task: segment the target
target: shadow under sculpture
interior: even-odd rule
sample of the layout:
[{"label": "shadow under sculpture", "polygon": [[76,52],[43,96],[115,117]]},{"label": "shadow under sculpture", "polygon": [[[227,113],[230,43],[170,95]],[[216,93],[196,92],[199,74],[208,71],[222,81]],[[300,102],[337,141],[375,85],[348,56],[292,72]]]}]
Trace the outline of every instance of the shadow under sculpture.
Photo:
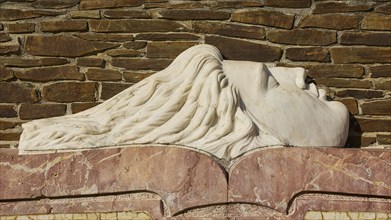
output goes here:
[{"label": "shadow under sculpture", "polygon": [[258,62],[224,60],[218,49],[210,45],[203,44],[192,47],[180,54],[169,67],[145,79],[94,108],[72,115],[36,120],[24,124],[19,146],[20,153],[25,154],[51,151],[76,150],[136,144],[174,144],[198,149],[224,159],[231,159],[258,147],[281,145],[300,146],[344,146],[348,132],[348,111],[342,103],[326,100],[325,91],[305,82],[307,72],[302,68],[268,67]]}]

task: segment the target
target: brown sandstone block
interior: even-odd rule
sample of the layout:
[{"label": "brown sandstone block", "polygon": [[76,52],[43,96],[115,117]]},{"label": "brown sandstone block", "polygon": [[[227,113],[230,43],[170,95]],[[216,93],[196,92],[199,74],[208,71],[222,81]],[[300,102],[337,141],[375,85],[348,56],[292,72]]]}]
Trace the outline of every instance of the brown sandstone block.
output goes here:
[{"label": "brown sandstone block", "polygon": [[358,27],[360,20],[361,19],[357,16],[346,15],[336,14],[323,14],[319,15],[309,15],[305,17],[300,21],[299,26],[300,27],[304,27],[309,28],[307,27],[319,28],[334,29],[341,30],[350,29],[354,29]]},{"label": "brown sandstone block", "polygon": [[366,15],[363,20],[361,25],[363,29],[376,30],[391,30],[391,18],[389,15],[377,14],[368,14],[370,15]]},{"label": "brown sandstone block", "polygon": [[137,83],[142,80],[152,75],[154,72],[141,73],[135,72],[124,72],[124,77],[125,81],[133,83]]},{"label": "brown sandstone block", "polygon": [[381,65],[377,66],[373,66],[369,68],[369,69],[371,73],[371,77],[375,78],[378,77],[391,77],[391,65]]},{"label": "brown sandstone block", "polygon": [[113,58],[112,61],[112,65],[118,67],[120,67],[133,70],[161,70],[167,67],[172,61],[171,59],[141,59],[121,58]]},{"label": "brown sandstone block", "polygon": [[114,96],[124,90],[130,87],[133,84],[117,83],[102,83],[102,90],[101,97],[99,98],[106,100]]},{"label": "brown sandstone block", "polygon": [[330,57],[329,52],[326,48],[320,47],[307,47],[305,48],[287,48],[286,51],[286,58],[291,60],[294,61],[313,61],[326,62],[330,61]]},{"label": "brown sandstone block", "polygon": [[150,14],[145,10],[106,10],[103,12],[103,16],[107,18],[128,18],[139,18],[141,19],[152,18]]},{"label": "brown sandstone block", "polygon": [[320,85],[324,85],[329,87],[346,88],[363,88],[370,89],[372,86],[372,82],[368,80],[352,79],[331,78],[330,78],[319,78],[315,81]]},{"label": "brown sandstone block", "polygon": [[377,134],[377,138],[378,144],[391,144],[391,134]]},{"label": "brown sandstone block", "polygon": [[0,120],[0,130],[3,130],[15,128],[17,124],[16,122],[8,121],[6,121]]},{"label": "brown sandstone block", "polygon": [[330,50],[331,56],[335,64],[348,63],[391,63],[391,48],[379,47],[341,47],[339,48],[331,48]]},{"label": "brown sandstone block", "polygon": [[[298,65],[296,64],[292,66],[295,67],[300,66],[304,68],[308,71],[308,75],[313,78],[361,78],[364,74],[365,72],[363,67],[362,66],[349,64],[343,65],[324,64],[318,65],[320,64],[312,65]],[[284,64],[280,63],[282,64],[278,64],[278,66],[291,66],[293,65]]]},{"label": "brown sandstone block", "polygon": [[381,118],[371,118],[357,117],[357,121],[360,127],[361,131],[368,132],[391,132],[391,119]]},{"label": "brown sandstone block", "polygon": [[160,18],[176,20],[226,20],[230,18],[230,13],[225,11],[207,10],[185,10],[169,9],[171,10],[166,10],[158,11],[158,17]]},{"label": "brown sandstone block", "polygon": [[9,35],[8,33],[2,32],[0,34],[0,42],[7,42],[12,40],[12,39]]},{"label": "brown sandstone block", "polygon": [[122,76],[120,72],[115,70],[106,69],[94,68],[89,68],[86,73],[86,75],[89,80],[102,81],[118,81],[122,80]]},{"label": "brown sandstone block", "polygon": [[149,42],[147,46],[147,57],[150,58],[176,58],[180,53],[189,48],[193,46],[198,44],[198,42]]},{"label": "brown sandstone block", "polygon": [[144,2],[144,0],[109,0],[111,1],[103,0],[80,0],[80,3],[79,8],[84,10],[85,9],[92,9],[107,8],[111,8],[130,7],[134,7],[141,6]]},{"label": "brown sandstone block", "polygon": [[104,67],[106,63],[106,61],[105,60],[101,58],[87,57],[80,57],[82,58],[77,58],[77,66],[95,67]]},{"label": "brown sandstone block", "polygon": [[357,100],[353,98],[343,98],[345,99],[336,100],[340,102],[341,102],[347,107],[349,112],[354,115],[355,115],[359,113],[358,109]]},{"label": "brown sandstone block", "polygon": [[93,11],[87,10],[85,11],[70,11],[69,13],[71,17],[71,18],[76,19],[84,18],[97,19],[101,18],[100,11]]},{"label": "brown sandstone block", "polygon": [[368,11],[372,9],[373,8],[372,4],[370,4],[363,2],[344,2],[340,1],[338,2],[320,2],[316,4],[313,13],[330,13],[349,12]]},{"label": "brown sandstone block", "polygon": [[236,37],[256,39],[264,39],[265,37],[265,29],[261,27],[255,26],[249,26],[233,24],[217,22],[201,21],[195,21],[197,22],[193,22],[193,30],[199,33],[214,34],[231,37]]},{"label": "brown sandstone block", "polygon": [[91,103],[73,103],[71,104],[72,114],[80,112],[88,109],[98,105],[101,103],[97,102],[93,102]]},{"label": "brown sandstone block", "polygon": [[3,65],[11,67],[33,67],[48,66],[61,65],[69,63],[67,59],[61,58],[44,58],[32,59],[16,57],[8,57],[10,58],[5,58],[1,60],[0,61]]},{"label": "brown sandstone block", "polygon": [[8,33],[30,33],[35,31],[35,23],[11,23],[6,25]]},{"label": "brown sandstone block", "polygon": [[93,41],[99,41],[118,42],[131,41],[134,39],[133,36],[134,35],[128,34],[104,34],[92,33],[94,34],[89,33],[87,34],[78,34],[74,35],[76,36],[83,39]]},{"label": "brown sandstone block", "polygon": [[7,105],[7,104],[5,105],[1,104],[0,107],[0,117],[5,118],[10,118],[15,117],[17,116],[16,107],[13,105]]},{"label": "brown sandstone block", "polygon": [[270,31],[267,35],[267,39],[272,42],[276,43],[296,45],[320,45],[324,46],[332,44],[337,42],[337,34],[333,31],[325,31],[309,29],[303,30],[291,30],[290,31],[284,30],[274,30]]},{"label": "brown sandstone block", "polygon": [[66,113],[66,105],[62,104],[23,104],[20,106],[19,113],[20,119],[25,120],[37,119],[42,118],[46,118],[65,115]]},{"label": "brown sandstone block", "polygon": [[[196,35],[187,33],[143,33],[135,35],[135,39],[136,41],[139,40],[158,41],[169,41],[190,40],[188,41],[200,40],[200,37]],[[133,45],[138,43],[141,45],[144,43],[146,47],[146,42],[130,42],[123,45],[126,47],[126,44],[133,44]],[[144,47],[138,48],[137,46],[137,49],[140,49]]]},{"label": "brown sandstone block", "polygon": [[118,44],[101,42],[93,42],[75,37],[71,36],[61,35],[56,35],[52,36],[27,36],[25,46],[25,52],[33,55],[48,56],[58,56],[73,57],[77,57],[89,54],[95,53],[118,46]]},{"label": "brown sandstone block", "polygon": [[7,42],[3,43],[0,43],[0,55],[17,54],[19,52],[20,46],[19,42],[16,40]]},{"label": "brown sandstone block", "polygon": [[[128,49],[134,49],[136,50],[145,48],[147,46],[147,42],[141,41],[131,41],[133,42],[128,42],[123,44],[123,48],[124,47]],[[137,34],[136,38],[138,36]],[[165,35],[164,33],[163,35]],[[168,33],[167,35],[169,35]]]},{"label": "brown sandstone block", "polygon": [[21,102],[28,103],[33,103],[38,101],[37,91],[36,91],[34,87],[28,84],[14,83],[1,83],[0,81],[0,102],[7,103],[17,103]]},{"label": "brown sandstone block", "polygon": [[369,115],[391,115],[391,100],[380,100],[376,101],[366,102],[361,104],[362,114]]},{"label": "brown sandstone block", "polygon": [[48,101],[61,102],[84,102],[95,101],[97,96],[98,88],[98,84],[91,82],[82,83],[68,82],[61,82],[59,83],[52,84],[43,87],[42,95],[44,100]]},{"label": "brown sandstone block", "polygon": [[0,8],[0,21],[8,21],[21,20],[31,18],[33,18],[39,17],[42,16],[34,11],[30,10],[10,9]]},{"label": "brown sandstone block", "polygon": [[263,2],[265,6],[275,7],[282,8],[306,8],[311,6],[311,0],[276,0],[266,0]]},{"label": "brown sandstone block", "polygon": [[33,7],[37,8],[41,8],[45,9],[49,8],[50,9],[55,9],[68,8],[76,5],[81,1],[79,0],[38,0],[32,3]]},{"label": "brown sandstone block", "polygon": [[223,37],[211,36],[206,36],[205,43],[214,45],[218,48],[226,59],[233,60],[244,60],[262,62],[271,62],[279,60],[281,58],[282,52],[280,48],[266,45],[259,44],[251,42],[234,39],[227,38]]},{"label": "brown sandstone block", "polygon": [[375,89],[386,90],[391,90],[391,79],[386,79],[382,80],[376,81],[374,82],[375,86]]},{"label": "brown sandstone block", "polygon": [[102,32],[106,33],[109,32],[126,33],[149,32],[168,32],[172,31],[173,32],[186,30],[187,28],[179,23],[174,21],[160,20],[90,20],[89,24],[93,32]]},{"label": "brown sandstone block", "polygon": [[146,54],[145,53],[137,50],[129,49],[112,49],[107,51],[106,50],[106,54],[113,57],[142,57]]},{"label": "brown sandstone block", "polygon": [[15,75],[18,79],[37,82],[45,82],[57,80],[84,80],[84,75],[78,71],[77,67],[73,65],[69,65],[65,66],[51,67],[46,67],[29,69],[24,72],[15,73]]},{"label": "brown sandstone block", "polygon": [[346,32],[341,34],[341,44],[346,45],[359,45],[378,46],[391,46],[391,33],[386,33],[366,32]]},{"label": "brown sandstone block", "polygon": [[251,24],[270,26],[274,27],[278,27],[288,29],[292,28],[294,20],[294,15],[289,15],[281,12],[262,10],[257,10],[255,11],[242,11],[233,13],[232,16],[231,21],[246,23]]},{"label": "brown sandstone block", "polygon": [[21,132],[0,132],[0,140],[5,141],[19,141],[21,134]]},{"label": "brown sandstone block", "polygon": [[380,13],[387,14],[391,14],[391,2],[386,3],[382,4],[377,7],[376,7],[374,11]]},{"label": "brown sandstone block", "polygon": [[87,31],[88,27],[87,26],[87,22],[85,21],[78,21],[70,20],[68,21],[45,21],[41,22],[41,31],[46,32],[61,32],[80,31]]},{"label": "brown sandstone block", "polygon": [[383,91],[375,90],[368,90],[350,89],[344,89],[336,92],[336,95],[340,97],[353,97],[359,99],[365,99],[380,98],[384,96],[384,92]]},{"label": "brown sandstone block", "polygon": [[0,81],[7,81],[13,78],[14,76],[14,71],[12,69],[4,68],[0,66]]}]

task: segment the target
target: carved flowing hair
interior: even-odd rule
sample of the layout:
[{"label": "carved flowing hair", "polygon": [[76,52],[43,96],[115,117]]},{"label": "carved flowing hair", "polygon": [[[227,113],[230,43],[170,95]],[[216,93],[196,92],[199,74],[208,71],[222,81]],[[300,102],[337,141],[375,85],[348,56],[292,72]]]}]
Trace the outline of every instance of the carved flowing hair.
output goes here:
[{"label": "carved flowing hair", "polygon": [[177,57],[169,67],[145,79],[101,104],[95,107],[80,113],[54,118],[37,120],[24,124],[19,148],[21,153],[28,153],[34,151],[86,149],[117,145],[140,144],[148,144],[153,143],[182,145],[199,149],[210,153],[220,158],[229,159],[257,147],[284,144],[281,139],[271,134],[270,130],[262,125],[258,125],[252,120],[251,113],[246,112],[238,92],[225,76],[222,69],[223,58],[217,48],[209,45],[198,45],[187,50]]}]

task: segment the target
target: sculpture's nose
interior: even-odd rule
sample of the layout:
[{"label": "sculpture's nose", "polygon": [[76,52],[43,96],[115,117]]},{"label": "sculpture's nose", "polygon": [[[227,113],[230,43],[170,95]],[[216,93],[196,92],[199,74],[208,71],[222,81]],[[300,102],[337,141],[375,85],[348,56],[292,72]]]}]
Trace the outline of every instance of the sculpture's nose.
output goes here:
[{"label": "sculpture's nose", "polygon": [[295,82],[296,86],[301,89],[306,89],[307,87],[306,79],[307,75],[307,71],[303,68],[297,68]]}]

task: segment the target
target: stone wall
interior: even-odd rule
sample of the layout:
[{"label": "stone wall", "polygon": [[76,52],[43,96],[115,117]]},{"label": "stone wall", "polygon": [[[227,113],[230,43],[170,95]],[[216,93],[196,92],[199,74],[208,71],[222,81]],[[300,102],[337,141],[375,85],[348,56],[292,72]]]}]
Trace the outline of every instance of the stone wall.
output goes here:
[{"label": "stone wall", "polygon": [[303,66],[309,70],[309,75],[321,86],[328,86],[328,96],[345,103],[352,115],[348,147],[389,147],[391,143],[391,32],[391,3],[385,0],[340,1],[322,0],[292,0],[288,1],[262,0],[181,1],[157,0],[10,0],[0,0],[0,147],[7,148],[17,146],[22,123],[34,119],[64,115],[78,112],[96,105],[155,72],[164,68],[182,51],[195,44],[208,43],[217,46],[227,59],[273,62],[277,65],[292,66]]}]

